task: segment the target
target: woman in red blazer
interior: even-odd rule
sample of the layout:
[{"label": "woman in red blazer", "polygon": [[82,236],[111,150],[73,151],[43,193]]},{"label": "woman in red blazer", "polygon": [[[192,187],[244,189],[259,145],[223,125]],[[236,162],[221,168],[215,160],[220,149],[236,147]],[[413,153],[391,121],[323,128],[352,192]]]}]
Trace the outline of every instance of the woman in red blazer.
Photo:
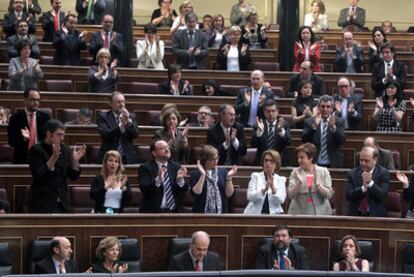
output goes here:
[{"label": "woman in red blazer", "polygon": [[298,37],[295,46],[295,52],[294,50],[296,62],[294,66],[293,71],[298,72],[300,71],[300,66],[303,61],[310,61],[314,66],[314,72],[321,72],[320,63],[321,51],[321,47],[320,43],[316,39],[316,37],[311,28],[307,26],[301,26],[298,32]]}]

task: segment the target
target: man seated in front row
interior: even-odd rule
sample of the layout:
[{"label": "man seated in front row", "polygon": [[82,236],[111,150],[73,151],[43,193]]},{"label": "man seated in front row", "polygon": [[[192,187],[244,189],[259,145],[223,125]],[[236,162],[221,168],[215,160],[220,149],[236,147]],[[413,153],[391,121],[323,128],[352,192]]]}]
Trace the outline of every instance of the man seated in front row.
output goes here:
[{"label": "man seated in front row", "polygon": [[303,61],[300,66],[300,72],[292,75],[289,79],[287,97],[290,98],[296,98],[298,94],[299,86],[302,81],[307,80],[311,81],[313,84],[312,88],[312,93],[317,99],[321,96],[326,94],[325,87],[325,83],[323,79],[317,75],[313,74],[313,64],[309,61]]},{"label": "man seated in front row", "polygon": [[78,265],[76,261],[70,259],[72,253],[71,244],[67,238],[63,237],[54,237],[50,245],[50,255],[35,264],[34,274],[52,274],[77,273],[79,272]]},{"label": "man seated in front row", "polygon": [[348,172],[347,180],[346,197],[348,204],[348,208],[347,215],[352,216],[359,216],[382,217],[388,216],[385,204],[389,186],[389,174],[388,170],[377,164],[378,152],[375,148],[369,146],[365,146],[360,153],[360,166]]},{"label": "man seated in front row", "polygon": [[189,249],[172,257],[170,263],[169,267],[169,271],[220,271],[220,259],[218,254],[214,252],[208,251],[209,243],[210,245],[210,237],[206,232],[202,231],[197,232],[193,233],[191,240]]},{"label": "man seated in front row", "polygon": [[286,225],[280,224],[274,227],[273,232],[273,242],[270,244],[266,244],[259,248],[259,252],[256,258],[256,263],[255,268],[258,269],[290,270],[305,270],[309,269],[305,249],[300,245],[291,243],[291,231]]}]

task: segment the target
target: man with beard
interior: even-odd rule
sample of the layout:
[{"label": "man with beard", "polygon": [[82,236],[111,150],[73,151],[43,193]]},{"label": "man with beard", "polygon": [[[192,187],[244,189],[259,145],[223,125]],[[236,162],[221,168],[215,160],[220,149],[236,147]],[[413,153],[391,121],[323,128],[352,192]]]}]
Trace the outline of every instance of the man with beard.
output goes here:
[{"label": "man with beard", "polygon": [[256,258],[256,269],[290,270],[308,270],[309,268],[304,248],[300,245],[291,243],[291,231],[286,225],[280,224],[274,227],[273,234],[273,242],[270,244],[266,244],[259,248],[259,252]]}]

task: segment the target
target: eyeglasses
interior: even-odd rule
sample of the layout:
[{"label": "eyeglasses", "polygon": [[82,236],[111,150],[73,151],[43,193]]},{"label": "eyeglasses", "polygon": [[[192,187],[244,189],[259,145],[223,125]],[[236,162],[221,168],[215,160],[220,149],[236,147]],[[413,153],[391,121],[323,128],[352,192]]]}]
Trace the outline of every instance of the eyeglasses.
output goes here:
[{"label": "eyeglasses", "polygon": [[339,88],[347,88],[351,86],[348,85],[338,85]]}]

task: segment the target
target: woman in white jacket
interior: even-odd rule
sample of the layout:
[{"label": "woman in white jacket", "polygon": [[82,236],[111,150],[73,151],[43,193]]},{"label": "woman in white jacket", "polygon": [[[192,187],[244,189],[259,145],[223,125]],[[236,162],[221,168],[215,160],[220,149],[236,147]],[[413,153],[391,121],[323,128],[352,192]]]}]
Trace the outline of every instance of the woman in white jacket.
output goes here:
[{"label": "woman in white jacket", "polygon": [[144,30],[145,36],[145,40],[137,40],[136,45],[136,50],[138,61],[138,69],[164,69],[163,61],[164,55],[164,43],[157,34],[157,29],[155,25],[150,23],[150,24],[145,25]]},{"label": "woman in white jacket", "polygon": [[281,158],[279,153],[274,150],[267,150],[262,154],[261,163],[264,171],[252,173],[247,192],[247,198],[249,202],[244,212],[246,214],[281,214],[284,212],[281,205],[284,203],[286,196],[286,178],[277,174],[281,166]]}]

